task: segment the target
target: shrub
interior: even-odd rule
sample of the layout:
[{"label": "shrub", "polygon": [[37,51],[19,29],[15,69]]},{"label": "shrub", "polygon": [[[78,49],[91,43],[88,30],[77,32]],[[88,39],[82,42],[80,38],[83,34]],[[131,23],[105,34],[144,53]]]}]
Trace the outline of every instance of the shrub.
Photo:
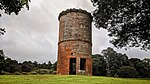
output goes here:
[{"label": "shrub", "polygon": [[49,74],[52,74],[53,70],[49,70]]},{"label": "shrub", "polygon": [[39,69],[35,71],[39,74],[49,74],[51,72],[47,69]]},{"label": "shrub", "polygon": [[22,72],[22,75],[29,75],[29,73],[27,72]]},{"label": "shrub", "polygon": [[3,75],[11,75],[11,73],[7,72],[6,73],[4,70]]},{"label": "shrub", "polygon": [[55,75],[57,72],[58,71],[53,71],[51,74]]},{"label": "shrub", "polygon": [[35,71],[30,72],[31,75],[36,75],[38,73]]},{"label": "shrub", "polygon": [[138,73],[134,67],[126,66],[122,66],[124,67],[119,67],[121,68],[117,71],[116,75],[119,77],[126,78],[135,78],[139,76]]},{"label": "shrub", "polygon": [[19,72],[14,72],[13,75],[21,75],[21,73]]},{"label": "shrub", "polygon": [[31,72],[32,68],[31,70],[31,66],[27,65],[22,65],[21,68],[23,72]]}]

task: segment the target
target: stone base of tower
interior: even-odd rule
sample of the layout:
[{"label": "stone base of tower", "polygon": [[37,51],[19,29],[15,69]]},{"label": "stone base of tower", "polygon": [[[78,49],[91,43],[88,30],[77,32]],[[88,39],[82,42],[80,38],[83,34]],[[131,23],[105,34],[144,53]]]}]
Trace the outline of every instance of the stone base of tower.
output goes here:
[{"label": "stone base of tower", "polygon": [[65,58],[68,58],[60,61],[58,61],[57,70],[57,74],[64,75],[90,75],[91,77],[92,73],[92,61],[91,63],[92,59],[93,58],[89,58],[85,57],[87,58],[81,57],[77,57],[77,59],[75,55],[74,57],[72,56],[68,56]]}]

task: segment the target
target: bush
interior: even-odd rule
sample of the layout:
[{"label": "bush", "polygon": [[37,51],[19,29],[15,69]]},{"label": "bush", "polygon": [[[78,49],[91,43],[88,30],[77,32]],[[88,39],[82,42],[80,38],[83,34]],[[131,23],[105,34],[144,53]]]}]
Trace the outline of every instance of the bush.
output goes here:
[{"label": "bush", "polygon": [[35,71],[30,72],[31,75],[36,75],[38,73]]},{"label": "bush", "polygon": [[21,75],[21,73],[19,72],[14,72],[13,75]]},{"label": "bush", "polygon": [[55,75],[57,72],[58,71],[53,71],[51,74]]},{"label": "bush", "polygon": [[4,70],[3,75],[11,75],[11,73],[7,72],[6,73]]},{"label": "bush", "polygon": [[29,73],[27,72],[22,72],[22,75],[29,75]]},{"label": "bush", "polygon": [[39,69],[35,71],[39,74],[49,74],[51,72],[47,69]]},{"label": "bush", "polygon": [[53,70],[49,70],[49,74],[52,74]]},{"label": "bush", "polygon": [[135,78],[139,76],[139,75],[135,68],[134,67],[126,66],[122,66],[124,67],[119,67],[121,68],[117,71],[116,75],[119,77],[126,78]]}]

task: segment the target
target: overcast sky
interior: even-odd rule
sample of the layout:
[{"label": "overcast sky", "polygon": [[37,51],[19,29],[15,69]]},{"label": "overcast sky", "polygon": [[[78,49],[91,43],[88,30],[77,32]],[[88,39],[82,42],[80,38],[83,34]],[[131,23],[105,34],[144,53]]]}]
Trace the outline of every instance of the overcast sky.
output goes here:
[{"label": "overcast sky", "polygon": [[[87,12],[92,12],[94,9],[90,1],[91,0],[31,0],[30,6],[30,10],[28,12],[25,8],[20,12],[18,16],[14,15],[14,14],[9,16],[9,15],[2,14],[4,15],[0,18],[0,27],[6,28],[7,33],[3,36],[0,36],[0,49],[3,49],[5,53],[7,56],[20,62],[22,62],[26,60],[35,61],[42,63],[45,62],[47,63],[48,61],[55,62],[57,59],[57,51],[58,35],[58,31],[59,25],[58,16],[60,12],[69,8],[79,8],[89,11]],[[119,52],[126,53],[130,58],[133,57],[140,58],[142,59],[148,57],[150,58],[150,51],[144,51],[137,48],[132,48],[129,50],[120,49],[118,50],[109,43],[109,39],[110,39],[107,35],[107,31],[102,29],[99,30],[94,27],[94,24],[92,27],[93,31],[92,29],[93,51],[92,49],[93,54],[97,53],[101,53],[102,50],[108,48],[106,47],[111,47],[115,49],[115,50]]]}]

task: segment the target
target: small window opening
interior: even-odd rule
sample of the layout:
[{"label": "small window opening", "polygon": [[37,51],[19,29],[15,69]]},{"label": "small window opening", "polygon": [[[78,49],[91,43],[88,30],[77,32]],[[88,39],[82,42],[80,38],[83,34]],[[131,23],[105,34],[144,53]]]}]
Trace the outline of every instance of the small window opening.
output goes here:
[{"label": "small window opening", "polygon": [[86,59],[85,58],[81,58],[80,61],[80,70],[85,70],[86,68]]}]

